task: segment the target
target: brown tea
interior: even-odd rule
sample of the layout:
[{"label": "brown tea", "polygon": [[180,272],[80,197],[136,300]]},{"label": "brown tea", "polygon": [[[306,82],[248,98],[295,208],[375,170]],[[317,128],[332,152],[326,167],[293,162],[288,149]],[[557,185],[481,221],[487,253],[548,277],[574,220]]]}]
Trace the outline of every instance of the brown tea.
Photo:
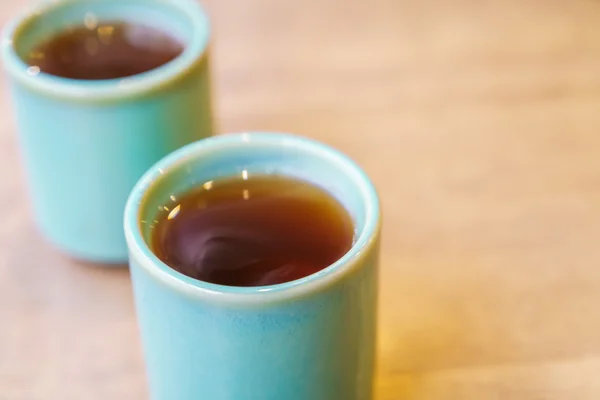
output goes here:
[{"label": "brown tea", "polygon": [[97,24],[92,22],[85,25],[75,27],[64,31],[42,43],[32,50],[25,61],[31,66],[38,67],[41,72],[61,77],[80,80],[97,80],[121,78],[139,74],[156,68],[171,61],[182,53],[183,45],[173,38],[158,30],[142,25],[106,22]]},{"label": "brown tea", "polygon": [[295,280],[315,273],[329,266],[345,254],[353,244],[354,229],[352,220],[343,206],[327,192],[306,182],[281,176],[257,176],[210,182],[181,196],[171,198],[172,202],[157,217],[152,231],[151,248],[160,259],[172,268],[190,277],[207,282],[231,286],[259,286],[276,284]]}]

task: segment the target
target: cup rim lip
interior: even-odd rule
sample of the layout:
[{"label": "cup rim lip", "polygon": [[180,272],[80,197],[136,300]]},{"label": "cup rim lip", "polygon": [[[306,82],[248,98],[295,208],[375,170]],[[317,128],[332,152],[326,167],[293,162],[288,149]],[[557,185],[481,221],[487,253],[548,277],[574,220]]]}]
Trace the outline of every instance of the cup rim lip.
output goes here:
[{"label": "cup rim lip", "polygon": [[[370,255],[379,238],[381,220],[379,200],[375,187],[368,176],[358,164],[341,152],[327,145],[312,139],[286,133],[270,132],[243,132],[219,135],[191,143],[169,154],[150,168],[135,185],[128,199],[124,215],[124,228],[130,256],[130,263],[135,259],[137,264],[155,279],[188,296],[216,301],[250,305],[295,298],[324,289],[360,267],[361,263]],[[274,285],[250,287],[240,287],[215,284],[202,281],[184,275],[167,266],[152,252],[142,235],[139,222],[139,216],[146,194],[160,178],[170,170],[178,169],[190,160],[219,151],[233,150],[249,143],[265,146],[290,146],[300,148],[310,154],[324,158],[342,168],[345,173],[351,174],[364,203],[366,212],[364,224],[357,239],[349,251],[334,263],[318,272],[296,280]]]},{"label": "cup rim lip", "polygon": [[[8,22],[2,32],[0,46],[5,69],[12,79],[34,90],[50,96],[78,101],[98,103],[103,101],[140,96],[160,88],[186,74],[207,55],[211,34],[211,28],[209,18],[198,2],[191,0],[154,0],[146,4],[166,4],[178,9],[190,19],[195,29],[190,41],[186,44],[182,53],[172,60],[154,69],[135,75],[121,78],[98,80],[83,80],[66,78],[42,73],[33,75],[29,73],[27,63],[19,57],[15,44],[21,31],[31,23],[46,16],[51,11],[77,4],[79,0],[47,0],[26,8]],[[128,1],[112,0],[116,7],[128,5]],[[129,4],[143,4],[140,0]]]}]

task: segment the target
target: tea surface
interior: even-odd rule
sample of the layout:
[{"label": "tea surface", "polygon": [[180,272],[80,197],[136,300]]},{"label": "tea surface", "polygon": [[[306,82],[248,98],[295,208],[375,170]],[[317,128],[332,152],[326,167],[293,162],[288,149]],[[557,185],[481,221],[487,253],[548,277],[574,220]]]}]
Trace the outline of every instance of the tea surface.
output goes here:
[{"label": "tea surface", "polygon": [[171,61],[182,53],[184,49],[183,45],[165,33],[150,27],[135,24],[103,22],[105,23],[83,25],[65,30],[34,48],[30,53],[25,61],[32,67],[37,68],[41,72],[61,77],[79,80],[98,80],[122,78],[139,74],[156,68]]},{"label": "tea surface", "polygon": [[247,179],[240,178],[211,182],[177,197],[160,212],[152,228],[151,249],[161,260],[172,268],[190,277],[207,282],[231,286],[256,286],[271,285],[295,280],[315,273],[327,267],[343,256],[352,247],[354,236],[353,222],[344,207],[334,198],[322,189],[305,182],[280,176],[258,176]]}]

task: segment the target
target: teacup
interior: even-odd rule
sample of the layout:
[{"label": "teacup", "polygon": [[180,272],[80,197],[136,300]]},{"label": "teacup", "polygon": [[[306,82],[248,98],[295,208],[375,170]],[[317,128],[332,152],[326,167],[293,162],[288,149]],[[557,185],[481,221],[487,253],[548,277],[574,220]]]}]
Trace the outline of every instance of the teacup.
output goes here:
[{"label": "teacup", "polygon": [[[97,0],[81,1],[59,0],[40,3],[14,20],[5,28],[2,43],[2,54],[10,80],[22,154],[28,179],[34,214],[40,229],[53,244],[75,258],[98,263],[124,263],[127,259],[127,249],[122,228],[122,216],[127,198],[134,184],[150,166],[175,149],[212,134],[208,60],[209,23],[205,13],[194,0]],[[148,24],[169,34],[181,41],[186,48],[180,56],[156,69],[123,79],[91,80],[68,79],[47,74],[27,64],[24,59],[37,45],[65,29],[82,24],[91,18],[100,21],[115,21],[136,24]]]},{"label": "teacup", "polygon": [[[130,253],[130,263],[138,320],[141,332],[151,396],[155,400],[235,399],[288,400],[366,400],[371,398],[375,352],[378,261],[381,219],[377,194],[368,177],[353,161],[336,150],[312,140],[286,134],[244,133],[217,136],[185,146],[155,164],[134,187],[126,207],[124,227]],[[150,245],[152,224],[158,209],[179,195],[207,182],[240,175],[277,174],[304,180],[329,192],[343,205],[352,218],[355,230],[354,246],[343,257],[319,272],[291,282],[262,287],[236,287],[213,284],[191,278],[170,268],[153,253]]]}]

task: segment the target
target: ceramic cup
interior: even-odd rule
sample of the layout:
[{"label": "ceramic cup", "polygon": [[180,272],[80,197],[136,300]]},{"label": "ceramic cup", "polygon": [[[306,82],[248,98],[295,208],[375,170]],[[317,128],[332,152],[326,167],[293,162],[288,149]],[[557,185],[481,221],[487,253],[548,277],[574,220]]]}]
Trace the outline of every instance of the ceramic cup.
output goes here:
[{"label": "ceramic cup", "polygon": [[[124,227],[130,251],[130,266],[152,400],[255,400],[365,400],[371,398],[376,330],[376,311],[380,216],[377,194],[368,177],[354,162],[337,151],[315,141],[285,134],[251,133],[217,136],[188,145],[163,159],[151,168],[133,189],[125,211]],[[233,287],[202,282],[178,273],[160,261],[152,252],[148,244],[154,219],[159,207],[176,207],[179,194],[208,182],[238,175],[275,174],[299,178],[325,189],[339,200],[351,215],[355,225],[355,244],[349,252],[332,265],[317,273],[292,282],[262,287]]]},{"label": "ceramic cup", "polygon": [[[123,211],[128,196],[134,184],[150,166],[172,151],[212,133],[207,52],[209,29],[207,17],[194,0],[55,0],[41,3],[17,18],[5,28],[2,43],[2,54],[10,82],[21,148],[36,220],[41,230],[52,243],[73,257],[92,262],[121,263],[127,261],[127,249],[122,228]],[[185,50],[178,58],[154,70],[127,78],[95,81],[66,79],[41,73],[33,67],[29,68],[22,59],[40,42],[69,26],[93,23],[93,21],[118,21],[147,24],[171,34],[185,44]]]}]

